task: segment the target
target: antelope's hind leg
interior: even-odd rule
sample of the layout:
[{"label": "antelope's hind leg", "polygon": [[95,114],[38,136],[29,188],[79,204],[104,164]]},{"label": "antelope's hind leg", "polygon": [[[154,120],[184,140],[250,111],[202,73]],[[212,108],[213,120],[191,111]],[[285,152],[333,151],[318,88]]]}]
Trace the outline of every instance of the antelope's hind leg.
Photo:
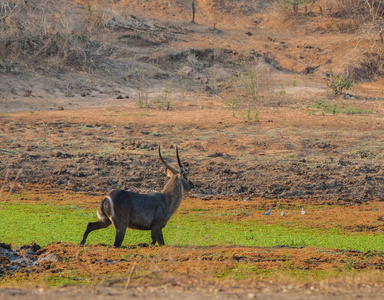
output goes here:
[{"label": "antelope's hind leg", "polygon": [[110,220],[108,219],[102,220],[104,221],[99,220],[95,222],[89,222],[85,231],[81,243],[80,241],[80,245],[84,245],[85,242],[90,232],[94,231],[99,229],[106,228],[112,224]]},{"label": "antelope's hind leg", "polygon": [[116,230],[116,232],[114,244],[113,246],[115,247],[119,247],[121,246],[124,239],[125,235],[129,222],[129,218],[125,219],[119,219],[114,217],[112,220],[114,226]]}]

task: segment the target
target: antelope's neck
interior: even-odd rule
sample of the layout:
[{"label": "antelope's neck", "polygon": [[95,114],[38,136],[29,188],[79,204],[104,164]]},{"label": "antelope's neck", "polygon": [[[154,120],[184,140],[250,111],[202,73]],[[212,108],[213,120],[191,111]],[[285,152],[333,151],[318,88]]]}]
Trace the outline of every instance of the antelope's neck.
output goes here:
[{"label": "antelope's neck", "polygon": [[167,183],[162,191],[162,193],[167,197],[165,197],[170,210],[171,215],[176,211],[180,204],[182,196],[183,191],[183,187],[181,182],[180,182],[176,176],[172,176]]}]

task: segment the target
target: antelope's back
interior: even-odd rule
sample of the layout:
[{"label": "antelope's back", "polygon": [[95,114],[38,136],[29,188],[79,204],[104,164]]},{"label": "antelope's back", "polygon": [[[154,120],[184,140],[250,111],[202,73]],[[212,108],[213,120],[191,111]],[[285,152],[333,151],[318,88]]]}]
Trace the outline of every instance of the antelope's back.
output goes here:
[{"label": "antelope's back", "polygon": [[121,218],[129,218],[129,222],[128,227],[136,229],[149,230],[151,227],[154,221],[161,219],[166,219],[168,215],[168,212],[164,197],[163,195],[159,193],[150,195],[143,194],[122,190],[114,190],[109,195],[113,202],[115,214]]}]

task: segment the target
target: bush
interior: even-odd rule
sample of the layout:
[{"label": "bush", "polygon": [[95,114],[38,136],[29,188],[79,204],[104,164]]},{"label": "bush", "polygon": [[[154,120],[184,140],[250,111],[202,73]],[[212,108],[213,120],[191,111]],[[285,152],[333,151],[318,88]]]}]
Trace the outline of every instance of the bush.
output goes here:
[{"label": "bush", "polygon": [[343,94],[343,90],[349,90],[353,85],[353,81],[349,79],[348,73],[344,73],[339,75],[335,75],[331,72],[328,79],[327,84],[329,87],[333,89],[335,95]]}]

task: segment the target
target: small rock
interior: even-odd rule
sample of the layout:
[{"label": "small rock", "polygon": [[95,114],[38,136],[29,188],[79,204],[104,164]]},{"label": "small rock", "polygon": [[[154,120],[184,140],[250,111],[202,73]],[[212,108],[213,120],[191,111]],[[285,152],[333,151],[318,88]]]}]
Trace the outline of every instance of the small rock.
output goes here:
[{"label": "small rock", "polygon": [[216,152],[212,154],[207,155],[209,156],[207,157],[222,157],[223,155],[224,154],[220,152]]},{"label": "small rock", "polygon": [[30,90],[26,90],[24,96],[25,97],[31,97],[32,95],[32,91]]}]

